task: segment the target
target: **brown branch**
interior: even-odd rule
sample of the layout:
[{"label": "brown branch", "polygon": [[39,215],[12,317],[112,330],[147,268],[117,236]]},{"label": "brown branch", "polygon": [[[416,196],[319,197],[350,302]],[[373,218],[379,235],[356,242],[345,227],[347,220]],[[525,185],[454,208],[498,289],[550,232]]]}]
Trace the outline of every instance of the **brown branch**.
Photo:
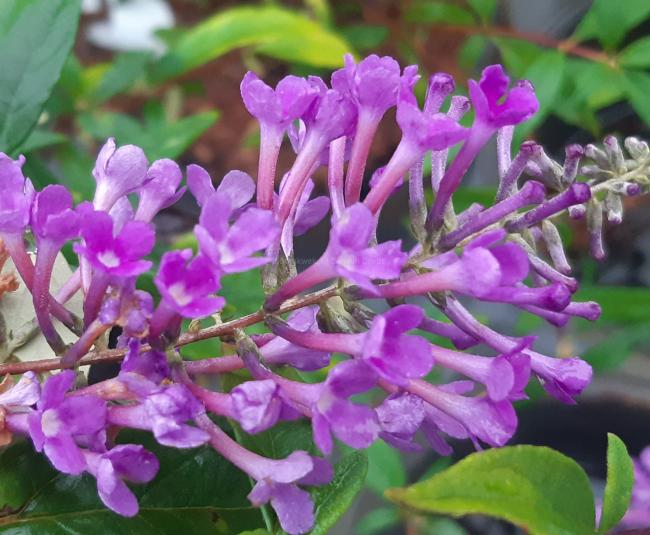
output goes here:
[{"label": "brown branch", "polygon": [[612,66],[616,66],[615,58],[602,51],[580,45],[572,39],[558,40],[545,35],[531,32],[524,32],[507,27],[497,26],[471,26],[440,24],[433,25],[437,30],[463,34],[468,36],[481,35],[488,37],[508,37],[527,41],[548,48],[553,48],[562,52]]},{"label": "brown branch", "polygon": [[[241,329],[265,321],[266,314],[261,310],[254,313],[223,323],[202,329],[196,332],[184,332],[176,342],[174,346],[179,347],[203,340],[232,334],[236,329]],[[10,374],[20,374],[28,371],[41,372],[56,370],[61,368],[61,360],[57,358],[34,361],[11,363],[0,365],[0,377]],[[284,303],[274,314],[281,314],[315,304],[335,296],[339,291],[337,287],[332,286],[327,288],[305,295],[307,296],[291,299]],[[121,361],[127,352],[127,348],[120,348],[89,353],[78,361],[77,366],[91,365],[99,363]],[[142,352],[152,349],[147,344],[141,347]]]}]

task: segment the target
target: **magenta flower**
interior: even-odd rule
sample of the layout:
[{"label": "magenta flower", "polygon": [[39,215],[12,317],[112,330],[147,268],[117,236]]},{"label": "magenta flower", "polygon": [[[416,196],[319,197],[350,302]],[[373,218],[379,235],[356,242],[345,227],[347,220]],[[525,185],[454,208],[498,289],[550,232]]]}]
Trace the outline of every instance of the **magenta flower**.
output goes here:
[{"label": "magenta flower", "polygon": [[389,280],[398,277],[408,257],[401,250],[401,240],[386,242],[373,247],[367,247],[377,222],[371,212],[363,204],[356,204],[346,209],[339,219],[333,219],[328,247],[319,260],[297,276],[292,278],[267,300],[266,307],[270,310],[276,308],[285,300],[321,282],[339,276],[344,277],[372,293],[376,290],[371,279]]},{"label": "magenta flower", "polygon": [[24,156],[15,161],[3,153],[0,153],[0,182],[3,188],[3,194],[0,198],[0,233],[9,234],[21,233],[29,224],[31,207],[35,193],[31,182],[24,177],[22,170],[24,162]]},{"label": "magenta flower", "polygon": [[65,187],[58,185],[49,185],[36,194],[32,208],[31,221],[32,229],[41,249],[46,241],[49,245],[48,248],[53,247],[58,249],[67,241],[78,236],[80,223],[78,214],[74,211],[72,195]]},{"label": "magenta flower", "polygon": [[223,307],[225,299],[211,296],[220,288],[219,280],[215,276],[208,260],[202,255],[192,259],[192,252],[189,248],[184,250],[168,252],[163,255],[158,272],[154,280],[157,288],[166,306],[183,317],[192,318],[209,316]]},{"label": "magenta flower", "polygon": [[289,406],[283,398],[281,389],[274,380],[268,379],[259,381],[247,381],[232,389],[230,393],[232,416],[237,420],[245,431],[251,434],[255,434],[270,428],[280,420],[288,420],[295,419],[300,416],[299,412]]},{"label": "magenta flower", "polygon": [[141,260],[150,253],[154,245],[155,239],[155,233],[151,225],[143,221],[127,221],[119,232],[115,232],[113,220],[110,215],[102,211],[85,211],[81,227],[81,232],[84,242],[74,246],[75,252],[84,256],[95,269],[113,277],[135,277],[147,271],[153,264],[149,261]]},{"label": "magenta flower", "polygon": [[185,193],[186,187],[178,188],[182,179],[182,174],[178,164],[171,160],[167,159],[162,159],[154,162],[147,171],[144,184],[137,191],[139,199],[137,212],[134,218],[141,221],[151,221],[156,214],[163,209],[175,204]]},{"label": "magenta flower", "polygon": [[253,254],[267,247],[277,238],[279,230],[272,213],[268,210],[256,208],[249,208],[240,215],[230,227],[229,222],[232,211],[232,205],[229,197],[219,192],[209,197],[202,209],[198,225],[194,229],[202,253],[212,264],[217,273],[234,273],[248,270],[270,262],[271,258],[262,256],[252,257]]},{"label": "magenta flower", "polygon": [[93,175],[96,181],[96,188],[93,203],[97,210],[110,210],[117,200],[125,195],[137,191],[145,182],[147,178],[147,159],[141,148],[133,145],[125,145],[117,149],[114,138],[109,138],[98,155],[93,171]]},{"label": "magenta flower", "polygon": [[403,451],[418,451],[422,448],[413,441],[414,436],[423,424],[426,415],[424,401],[417,396],[404,392],[389,395],[375,410],[381,430],[378,436],[392,446]]},{"label": "magenta flower", "polygon": [[209,437],[207,433],[202,430],[184,423],[204,412],[204,408],[185,386],[180,384],[174,384],[166,386],[160,386],[145,378],[135,373],[121,374],[120,378],[139,399],[140,403],[133,405],[111,407],[108,413],[108,421],[115,425],[140,429],[150,430],[158,442],[163,445],[179,448],[191,448],[199,446],[208,441]]},{"label": "magenta flower", "polygon": [[123,516],[130,517],[137,515],[139,508],[137,500],[124,481],[136,483],[147,483],[153,479],[158,472],[159,464],[156,456],[139,445],[129,445],[117,445],[105,453],[99,453],[84,451],[86,463],[86,470],[96,478],[99,497],[108,508]]},{"label": "magenta flower", "polygon": [[226,196],[230,201],[231,210],[240,209],[249,202],[255,193],[255,183],[249,175],[241,171],[230,171],[223,178],[219,185],[215,190],[210,176],[204,168],[194,164],[187,166],[187,184],[198,205],[202,207],[213,193],[217,191]]},{"label": "magenta flower", "polygon": [[17,412],[25,412],[30,407],[36,404],[40,400],[41,390],[37,377],[33,372],[29,371],[23,374],[18,382],[10,388],[0,394],[0,405],[5,411],[10,413]]},{"label": "magenta flower", "polygon": [[128,351],[120,366],[120,377],[123,374],[135,373],[156,384],[160,384],[165,379],[170,378],[170,371],[166,356],[163,352],[155,350],[146,351],[144,352],[140,350],[141,344],[139,340],[134,338],[128,342]]},{"label": "magenta flower", "polygon": [[98,447],[104,444],[107,411],[105,401],[97,397],[89,395],[81,396],[66,396],[66,392],[72,387],[75,379],[75,372],[67,370],[52,376],[44,383],[41,397],[37,405],[37,410],[28,415],[29,433],[37,451],[44,451],[56,469],[62,472],[75,475],[85,470],[86,464],[84,456],[79,444]]}]

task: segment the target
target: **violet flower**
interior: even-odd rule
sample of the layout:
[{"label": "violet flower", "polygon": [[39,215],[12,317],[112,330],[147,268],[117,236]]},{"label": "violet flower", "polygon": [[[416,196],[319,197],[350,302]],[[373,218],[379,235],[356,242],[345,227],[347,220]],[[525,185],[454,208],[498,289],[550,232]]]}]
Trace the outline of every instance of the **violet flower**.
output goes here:
[{"label": "violet flower", "polygon": [[186,187],[177,188],[182,180],[182,174],[178,164],[171,160],[167,159],[154,161],[147,171],[144,184],[137,191],[139,199],[137,211],[135,215],[136,220],[150,222],[159,211],[176,203],[185,193]]},{"label": "violet flower", "polygon": [[40,398],[41,391],[37,376],[30,371],[23,374],[18,382],[14,384],[10,376],[6,376],[0,385],[0,447],[10,444],[12,440],[12,431],[17,428],[21,430],[25,430],[26,419],[31,411],[31,407],[37,403]]},{"label": "violet flower", "polygon": [[268,379],[257,381],[248,381],[240,384],[230,391],[230,404],[231,416],[239,422],[243,430],[252,435],[268,429],[281,420],[292,420],[299,417],[300,413],[291,407],[283,398],[281,389],[275,381]]},{"label": "violet flower", "polygon": [[92,173],[96,182],[96,188],[93,203],[96,209],[106,211],[110,210],[117,200],[125,195],[136,191],[145,183],[148,163],[142,148],[132,145],[127,145],[117,148],[113,138],[109,138],[101,149],[99,153]]},{"label": "violet flower", "polygon": [[204,412],[204,408],[185,386],[181,384],[174,384],[166,386],[160,386],[147,379],[134,373],[126,373],[120,375],[120,380],[125,383],[130,391],[137,396],[141,402],[133,405],[112,406],[108,413],[108,422],[114,425],[139,429],[150,430],[160,444],[177,448],[193,448],[203,444],[209,440],[209,435],[202,430],[184,423]]},{"label": "violet flower", "polygon": [[521,81],[508,91],[509,79],[500,65],[491,65],[484,69],[479,83],[469,80],[469,93],[475,112],[475,121],[464,144],[442,179],[428,219],[429,228],[436,230],[441,228],[448,203],[474,159],[485,144],[499,128],[509,125],[516,125],[530,118],[540,108],[531,83],[527,81]]},{"label": "violet flower", "polygon": [[300,118],[318,95],[317,89],[305,79],[290,75],[285,77],[279,82],[274,90],[257,77],[254,73],[249,71],[244,77],[241,83],[241,95],[247,110],[259,120],[261,137],[258,176],[258,191],[257,202],[259,207],[263,209],[271,209],[273,205],[273,192],[277,160],[284,133],[287,128],[293,120]]},{"label": "violet flower", "polygon": [[72,387],[75,379],[75,372],[67,370],[50,377],[45,383],[35,411],[28,416],[29,432],[37,452],[43,451],[57,470],[69,474],[78,475],[87,468],[84,456],[79,444],[96,449],[104,445],[107,410],[105,401],[92,395],[78,396],[66,396],[66,392]]},{"label": "violet flower", "polygon": [[246,173],[236,170],[228,172],[223,178],[215,191],[215,189],[210,176],[204,168],[194,164],[187,166],[187,184],[198,205],[202,207],[212,195],[216,191],[228,198],[230,201],[230,211],[241,208],[249,202],[255,193],[255,184],[252,178]]},{"label": "violet flower", "polygon": [[329,279],[341,276],[372,292],[375,287],[370,279],[392,279],[397,278],[408,256],[400,251],[401,241],[385,242],[374,247],[367,247],[376,224],[375,219],[370,211],[363,205],[358,203],[350,207],[337,219],[333,219],[328,247],[319,260],[302,272],[288,281],[266,301],[265,307],[269,310],[277,309],[282,302],[315,285]]},{"label": "violet flower", "polygon": [[137,515],[139,508],[137,499],[126,485],[123,480],[136,483],[149,483],[155,476],[160,468],[156,456],[139,445],[117,445],[105,453],[97,453],[89,451],[84,451],[86,470],[96,478],[99,497],[106,506],[113,511],[123,516],[130,517]]}]

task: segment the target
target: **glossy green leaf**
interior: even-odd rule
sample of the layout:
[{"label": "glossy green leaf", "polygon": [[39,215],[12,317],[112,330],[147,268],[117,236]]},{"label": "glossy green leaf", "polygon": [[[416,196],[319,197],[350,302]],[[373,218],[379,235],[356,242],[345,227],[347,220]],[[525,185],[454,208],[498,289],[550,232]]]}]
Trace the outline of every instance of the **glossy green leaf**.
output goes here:
[{"label": "glossy green leaf", "polygon": [[0,12],[0,104],[0,151],[10,152],[21,144],[33,128],[60,74],[64,63],[74,42],[80,10],[80,0],[3,0]]},{"label": "glossy green leaf", "polygon": [[650,99],[647,98],[650,93],[650,74],[641,71],[629,70],[624,72],[624,78],[626,85],[626,92],[632,106],[644,122],[650,126]]},{"label": "glossy green leaf", "polygon": [[153,69],[152,77],[156,82],[177,76],[208,62],[236,48],[252,46],[259,52],[287,61],[304,64],[314,67],[334,68],[342,65],[343,55],[350,51],[348,45],[341,37],[322,25],[297,12],[274,6],[238,7],[221,11],[184,33],[175,44]]},{"label": "glossy green leaf", "polygon": [[623,517],[630,503],[632,490],[634,483],[634,469],[632,461],[628,454],[625,444],[614,434],[608,432],[607,467],[607,479],[599,528],[598,533],[603,534],[615,526]]},{"label": "glossy green leaf", "polygon": [[618,57],[618,61],[621,66],[628,68],[643,68],[650,67],[650,37],[644,37],[632,43],[619,53]]},{"label": "glossy green leaf", "polygon": [[312,535],[326,535],[351,505],[354,499],[363,487],[368,467],[367,457],[363,452],[357,451],[344,457],[335,465],[333,480],[326,486],[313,488],[312,497],[316,506],[314,527],[310,533]]},{"label": "glossy green leaf", "polygon": [[386,495],[391,500],[413,509],[427,512],[457,516],[469,514],[483,514],[507,520],[523,528],[532,535],[582,535],[593,534],[595,515],[593,496],[588,477],[575,461],[549,448],[530,446],[513,446],[472,454],[453,466],[429,479],[406,488],[389,490]]},{"label": "glossy green leaf", "polygon": [[114,136],[118,144],[135,144],[143,148],[150,161],[162,158],[178,158],[198,137],[215,123],[218,117],[218,111],[208,111],[185,117],[173,122],[165,121],[148,121],[140,122],[128,115],[113,112],[80,115],[79,122],[82,128],[97,140],[102,142],[109,137]]},{"label": "glossy green leaf", "polygon": [[427,1],[415,2],[411,7],[406,10],[405,15],[406,20],[410,22],[423,23],[444,23],[458,25],[471,25],[475,23],[474,18],[471,13],[459,6],[454,4],[442,1]]},{"label": "glossy green leaf", "polygon": [[383,441],[376,441],[367,451],[369,465],[367,479],[367,486],[374,491],[381,495],[387,488],[401,486],[406,483],[406,473],[403,461],[399,453]]},{"label": "glossy green leaf", "polygon": [[497,0],[467,0],[467,2],[470,6],[477,14],[480,18],[481,22],[486,23],[490,22],[493,18],[496,12],[498,5]]},{"label": "glossy green leaf", "polygon": [[262,526],[259,512],[248,504],[246,495],[250,489],[248,477],[208,447],[184,450],[159,447],[149,436],[139,433],[125,433],[120,439],[141,443],[156,454],[160,462],[160,470],[156,478],[148,485],[135,485],[131,487],[140,502],[140,514],[131,519],[118,516],[105,508],[97,496],[95,479],[88,475],[73,477],[57,473],[40,454],[36,454],[28,443],[19,443],[4,450],[0,455],[0,500],[6,509],[15,513],[0,518],[0,533],[18,533],[32,535],[84,534],[91,533],[113,534],[136,533],[140,535],[171,534],[183,531],[200,534],[233,533]]}]

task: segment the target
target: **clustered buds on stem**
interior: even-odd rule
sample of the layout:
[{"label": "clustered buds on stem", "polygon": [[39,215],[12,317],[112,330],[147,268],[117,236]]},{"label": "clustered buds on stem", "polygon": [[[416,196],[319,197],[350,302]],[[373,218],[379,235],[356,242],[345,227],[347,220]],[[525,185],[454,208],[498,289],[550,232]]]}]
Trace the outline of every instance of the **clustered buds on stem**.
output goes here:
[{"label": "clustered buds on stem", "polygon": [[[102,502],[120,515],[135,516],[139,506],[125,482],[146,483],[158,472],[156,456],[137,445],[115,445],[120,428],[146,429],[163,445],[183,449],[208,444],[257,482],[248,497],[255,506],[270,503],[288,534],[307,533],[314,523],[314,506],[304,486],[324,484],[333,477],[325,458],[297,450],[285,459],[267,459],[243,447],[209,417],[210,412],[255,435],[282,420],[310,420],[315,444],[325,457],[333,453],[335,438],[353,448],[366,448],[378,439],[407,452],[422,447],[414,439],[419,430],[440,455],[451,454],[450,438],[498,447],[507,443],[518,426],[513,403],[524,398],[532,374],[553,397],[570,404],[591,381],[591,367],[578,357],[556,358],[533,350],[534,339],[502,334],[481,323],[471,312],[471,300],[506,303],[561,327],[573,316],[594,320],[601,314],[598,304],[571,300],[577,288],[554,218],[568,211],[575,218],[586,217],[593,257],[604,255],[601,234],[604,223],[622,220],[622,197],[645,192],[650,185],[650,150],[646,143],[629,137],[622,148],[614,137],[605,138],[604,147],[569,145],[562,165],[549,157],[537,143],[525,142],[513,152],[513,128],[536,113],[538,102],[531,84],[523,80],[512,85],[500,65],[486,67],[479,82],[469,81],[469,98],[452,96],[454,80],[443,72],[431,76],[423,109],[415,100],[416,66],[401,68],[393,58],[372,55],[356,64],[350,55],[332,78],[331,88],[319,77],[286,77],[273,89],[249,72],[240,85],[245,106],[260,123],[261,143],[257,183],[242,171],[230,171],[215,188],[207,171],[193,164],[186,169],[187,187],[202,210],[195,231],[199,250],[171,250],[161,256],[154,279],[158,297],[138,289],[138,278],[152,268],[156,213],[183,196],[182,170],[170,159],[148,163],[142,150],[134,146],[117,147],[111,138],[100,151],[93,173],[97,186],[93,201],[74,206],[70,192],[57,184],[37,192],[22,171],[23,160],[0,155],[0,237],[32,299],[40,328],[60,360],[58,368],[73,368],[94,346],[96,361],[101,360],[110,329],[121,328],[118,353],[125,356],[118,377],[89,386],[75,386],[75,373],[69,369],[42,379],[30,370],[14,385],[8,379],[0,385],[0,444],[9,444],[15,435],[26,436],[62,473],[94,475]],[[261,267],[267,295],[258,312],[225,330],[218,325],[201,332],[224,336],[236,353],[183,363],[177,347],[194,339],[195,327],[181,334],[183,319],[216,318],[226,301],[218,295],[222,276]],[[480,150],[497,135],[498,187],[494,203],[487,207],[476,204],[456,214],[453,195]],[[382,241],[376,230],[383,206],[408,175],[410,224],[417,244],[405,251],[401,241]],[[392,106],[403,137],[385,166],[373,172],[368,195],[361,198],[369,152],[377,127]],[[293,255],[294,236],[309,231],[332,208],[328,246],[318,260],[298,274]],[[80,267],[55,297],[50,293],[52,268],[60,249],[72,240]],[[246,369],[250,378],[228,391],[208,390],[194,381],[201,374],[220,374]],[[275,190],[278,155],[286,133],[297,156]],[[311,197],[316,187],[311,178],[322,165],[327,166],[329,197]],[[319,382],[301,382],[279,372],[284,367],[321,372]],[[426,203],[422,161],[431,154],[433,205]],[[461,380],[439,385],[427,380],[433,367],[457,373]],[[79,290],[84,294],[83,321],[79,322],[64,305]],[[382,395],[382,402],[369,407],[350,398],[373,389]],[[80,337],[66,348],[54,324],[54,317]],[[249,336],[238,328],[265,321],[268,333]],[[444,319],[428,317],[421,305],[425,301],[436,307]],[[468,128],[458,123],[472,105],[474,121]],[[52,369],[50,361],[31,362],[32,371]],[[448,150],[459,143],[459,152],[447,166]],[[482,344],[493,354],[464,351]],[[338,283],[324,291],[315,290],[328,281]],[[422,334],[437,336],[434,344]]]}]

